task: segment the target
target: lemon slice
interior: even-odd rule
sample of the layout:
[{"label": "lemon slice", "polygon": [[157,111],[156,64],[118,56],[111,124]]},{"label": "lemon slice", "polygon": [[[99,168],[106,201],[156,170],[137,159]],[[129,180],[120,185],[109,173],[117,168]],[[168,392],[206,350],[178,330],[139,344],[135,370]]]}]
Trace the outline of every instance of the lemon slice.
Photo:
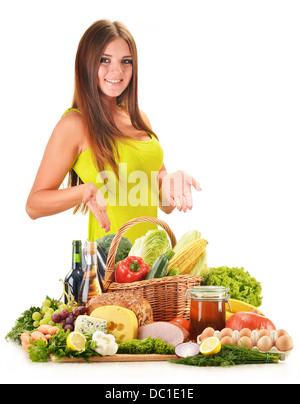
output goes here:
[{"label": "lemon slice", "polygon": [[221,344],[220,340],[216,337],[209,337],[202,342],[200,346],[200,353],[204,354],[205,355],[211,355],[219,353],[221,349]]},{"label": "lemon slice", "polygon": [[84,351],[85,349],[86,339],[84,335],[82,333],[74,331],[69,334],[66,341],[67,347],[75,351]]}]

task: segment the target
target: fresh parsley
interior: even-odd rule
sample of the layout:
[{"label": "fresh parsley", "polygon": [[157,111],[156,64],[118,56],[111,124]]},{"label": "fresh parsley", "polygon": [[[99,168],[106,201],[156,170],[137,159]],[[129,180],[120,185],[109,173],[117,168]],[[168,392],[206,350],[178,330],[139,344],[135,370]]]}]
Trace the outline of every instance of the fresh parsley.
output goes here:
[{"label": "fresh parsley", "polygon": [[23,313],[21,315],[15,322],[15,324],[13,328],[8,333],[5,338],[7,341],[11,340],[20,344],[21,344],[20,336],[23,334],[21,333],[30,332],[34,330],[34,326],[33,325],[34,321],[32,318],[32,314],[35,312],[39,312],[41,308],[37,307],[31,307],[31,308],[27,310]]}]

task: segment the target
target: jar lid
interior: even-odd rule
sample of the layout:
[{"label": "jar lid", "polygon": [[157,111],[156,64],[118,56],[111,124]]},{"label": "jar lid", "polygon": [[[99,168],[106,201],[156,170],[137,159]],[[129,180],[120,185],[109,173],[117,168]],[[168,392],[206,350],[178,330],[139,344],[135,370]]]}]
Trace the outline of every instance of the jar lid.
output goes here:
[{"label": "jar lid", "polygon": [[189,297],[192,299],[196,300],[200,300],[215,301],[224,300],[228,301],[230,297],[227,293],[229,289],[224,288],[226,287],[218,286],[196,286],[187,291],[187,296],[185,297]]}]

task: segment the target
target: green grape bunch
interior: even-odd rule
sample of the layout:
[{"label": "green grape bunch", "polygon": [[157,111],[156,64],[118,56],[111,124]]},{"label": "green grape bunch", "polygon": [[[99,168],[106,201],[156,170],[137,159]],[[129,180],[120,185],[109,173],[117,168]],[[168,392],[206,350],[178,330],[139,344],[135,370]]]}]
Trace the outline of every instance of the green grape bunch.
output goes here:
[{"label": "green grape bunch", "polygon": [[[78,316],[85,314],[86,310],[84,306],[79,306],[75,300],[73,295],[69,296],[66,292],[65,283],[62,279],[63,285],[63,293],[59,300],[52,300],[48,296],[42,304],[40,311],[37,311],[32,314],[33,325],[36,329],[41,325],[45,325],[60,326],[66,331],[68,330],[73,331],[75,327],[75,322]],[[63,296],[66,296],[67,305],[62,300]]]}]

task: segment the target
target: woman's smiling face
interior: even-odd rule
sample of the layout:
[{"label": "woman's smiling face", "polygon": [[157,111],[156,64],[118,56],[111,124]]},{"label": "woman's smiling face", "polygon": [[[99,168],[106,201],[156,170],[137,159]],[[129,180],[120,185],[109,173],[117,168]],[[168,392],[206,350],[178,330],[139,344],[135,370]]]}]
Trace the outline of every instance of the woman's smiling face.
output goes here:
[{"label": "woman's smiling face", "polygon": [[101,93],[109,97],[116,97],[120,96],[129,84],[132,77],[133,68],[132,63],[132,55],[128,43],[122,38],[116,38],[107,45],[101,58],[98,74],[98,83]]}]

